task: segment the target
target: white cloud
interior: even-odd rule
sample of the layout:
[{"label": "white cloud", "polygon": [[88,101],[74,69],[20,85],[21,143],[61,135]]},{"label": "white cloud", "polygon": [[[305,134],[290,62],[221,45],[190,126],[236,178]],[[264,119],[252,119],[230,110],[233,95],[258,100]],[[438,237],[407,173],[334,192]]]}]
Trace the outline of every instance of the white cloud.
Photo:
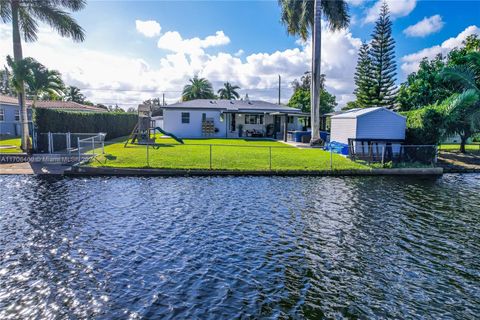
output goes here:
[{"label": "white cloud", "polygon": [[245,53],[243,49],[239,49],[234,55],[237,57],[240,57]]},{"label": "white cloud", "polygon": [[159,35],[161,31],[161,27],[159,23],[153,20],[144,21],[138,20],[135,21],[136,25],[136,30],[140,33],[147,37],[151,38]]},{"label": "white cloud", "polygon": [[158,48],[167,50],[175,52],[178,52],[194,54],[194,53],[199,54],[203,53],[203,49],[205,48],[224,45],[230,43],[229,37],[225,35],[223,31],[218,31],[213,35],[208,36],[203,39],[197,37],[189,39],[183,39],[181,35],[176,31],[168,31],[159,39],[157,44]]},{"label": "white cloud", "polygon": [[444,24],[441,16],[437,14],[427,18],[427,17],[417,23],[406,28],[403,33],[410,37],[424,37],[428,35],[439,31],[443,28]]},{"label": "white cloud", "polygon": [[[412,12],[416,6],[416,0],[385,0],[387,4],[390,11],[391,18],[394,19],[406,16]],[[376,21],[379,15],[382,6],[384,2],[384,0],[379,0],[370,8],[366,12],[365,18],[364,19],[364,23],[370,23]]]},{"label": "white cloud", "polygon": [[[140,57],[134,58],[120,54],[111,54],[88,48],[83,43],[74,43],[68,39],[64,39],[47,29],[40,29],[38,42],[24,44],[24,56],[33,56],[48,67],[60,71],[66,83],[80,87],[90,100],[98,103],[115,104],[126,107],[140,104],[144,99],[160,96],[165,92],[167,103],[178,101],[184,84],[195,74],[210,79],[217,90],[226,80],[239,85],[241,94],[248,93],[251,99],[261,99],[274,102],[277,100],[277,90],[278,74],[282,74],[282,101],[286,103],[292,92],[288,85],[310,68],[311,54],[311,42],[301,43],[298,47],[280,51],[256,53],[241,58],[230,53],[222,52],[215,54],[205,53],[206,48],[228,43],[230,39],[221,31],[204,38],[183,39],[178,32],[165,32],[160,46],[172,52],[165,55],[159,51],[159,63],[152,66]],[[353,83],[353,73],[355,69],[357,51],[361,43],[360,39],[354,38],[350,32],[346,31],[331,32],[325,28],[323,32],[322,57],[322,72],[327,74],[326,88],[336,96],[340,106],[352,99]],[[11,27],[0,23],[0,61],[11,52]]]},{"label": "white cloud", "polygon": [[449,52],[456,47],[460,47],[462,43],[468,36],[472,34],[476,34],[480,35],[480,28],[476,26],[469,26],[455,37],[450,38],[444,41],[442,44],[423,49],[415,53],[403,56],[401,59],[402,63],[401,68],[406,75],[417,70],[420,63],[423,58],[427,58],[431,59],[440,54],[445,55]]}]

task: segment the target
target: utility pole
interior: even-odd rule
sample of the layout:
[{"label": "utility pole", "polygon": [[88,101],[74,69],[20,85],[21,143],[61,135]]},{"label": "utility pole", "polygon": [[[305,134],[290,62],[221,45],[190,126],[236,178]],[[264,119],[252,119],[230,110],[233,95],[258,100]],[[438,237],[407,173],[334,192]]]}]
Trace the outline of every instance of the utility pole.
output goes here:
[{"label": "utility pole", "polygon": [[278,75],[278,103],[280,106],[281,100],[281,75]]},{"label": "utility pole", "polygon": [[165,106],[165,93],[163,93],[162,96],[162,105]]}]

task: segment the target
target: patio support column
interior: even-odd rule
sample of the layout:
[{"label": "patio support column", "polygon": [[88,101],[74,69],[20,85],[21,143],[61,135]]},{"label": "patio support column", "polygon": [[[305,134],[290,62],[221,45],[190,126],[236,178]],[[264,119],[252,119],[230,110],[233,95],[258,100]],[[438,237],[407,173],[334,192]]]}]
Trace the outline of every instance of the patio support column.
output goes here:
[{"label": "patio support column", "polygon": [[287,137],[288,121],[288,116],[286,113],[284,116],[284,130],[283,134],[284,142],[287,142]]}]

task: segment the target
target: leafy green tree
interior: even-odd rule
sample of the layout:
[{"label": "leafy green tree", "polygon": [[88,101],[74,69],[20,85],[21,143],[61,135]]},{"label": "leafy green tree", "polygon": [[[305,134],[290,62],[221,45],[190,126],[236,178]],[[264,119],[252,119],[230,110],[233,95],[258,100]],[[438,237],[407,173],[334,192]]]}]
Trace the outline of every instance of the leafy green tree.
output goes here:
[{"label": "leafy green tree", "polygon": [[[62,36],[71,38],[76,41],[84,41],[84,31],[64,8],[73,11],[77,11],[83,8],[87,0],[0,0],[0,17],[4,23],[12,22],[12,28],[13,52],[15,62],[20,62],[23,58],[21,39],[21,34],[26,41],[37,41],[38,23],[41,22],[48,24]],[[18,83],[17,89],[22,122],[22,149],[28,152],[29,134],[27,116],[27,107],[24,102],[25,98],[24,83]]]},{"label": "leafy green tree", "polygon": [[5,69],[0,70],[0,93],[5,95],[9,95],[14,93],[14,89],[11,83],[11,74],[7,67],[3,68]]},{"label": "leafy green tree", "polygon": [[203,78],[199,78],[196,74],[192,79],[188,79],[190,83],[184,86],[182,94],[182,101],[186,101],[198,99],[215,99],[215,94],[214,94],[212,85],[207,79]]},{"label": "leafy green tree", "polygon": [[395,83],[396,79],[395,46],[395,41],[392,35],[392,23],[390,19],[390,15],[387,3],[384,2],[381,9],[379,18],[376,22],[372,37],[370,55],[372,66],[372,87],[371,92],[372,106],[383,106],[393,108],[395,103],[396,89]]},{"label": "leafy green tree", "polygon": [[450,81],[457,85],[459,93],[453,95],[442,103],[446,116],[446,134],[451,135],[456,134],[460,135],[461,140],[460,151],[466,153],[465,147],[467,140],[475,134],[480,132],[480,52],[470,52],[465,57],[465,64],[444,68],[441,74],[447,81]]},{"label": "leafy green tree", "polygon": [[351,101],[347,102],[345,106],[343,106],[341,110],[344,111],[350,110],[353,109],[360,108],[360,107],[357,103],[357,101]]},{"label": "leafy green tree", "polygon": [[307,40],[311,31],[312,37],[312,81],[311,90],[312,94],[311,105],[312,132],[311,143],[316,143],[321,140],[319,135],[320,127],[320,105],[321,81],[321,32],[322,14],[324,19],[328,24],[331,30],[337,30],[345,28],[349,25],[348,4],[343,0],[278,0],[282,11],[281,16],[281,20],[286,26],[289,34],[300,36],[303,40]]},{"label": "leafy green tree", "polygon": [[408,75],[406,82],[402,83],[399,90],[397,98],[400,108],[400,110],[405,111],[417,109],[430,105],[438,103],[450,96],[453,92],[452,88],[448,85],[440,75],[441,70],[445,67],[443,56],[439,55],[430,61],[425,57],[421,62],[418,71]]},{"label": "leafy green tree", "polygon": [[368,43],[363,43],[360,48],[359,53],[356,70],[354,77],[356,88],[354,92],[356,96],[356,107],[364,108],[373,106],[372,97],[373,80],[372,77],[372,61],[370,55],[370,51]]},{"label": "leafy green tree", "polygon": [[240,87],[235,85],[231,85],[229,82],[225,82],[227,83],[224,83],[224,88],[219,89],[217,93],[218,93],[220,99],[234,100],[240,98],[240,96],[237,91]]},{"label": "leafy green tree", "polygon": [[403,113],[407,118],[407,123],[406,140],[408,144],[419,145],[435,145],[441,142],[441,139],[444,135],[445,129],[444,131],[445,118],[444,114],[437,105],[430,105],[420,109],[416,109]]},{"label": "leafy green tree", "polygon": [[[292,83],[293,89],[294,87],[294,92],[288,103],[289,106],[295,108],[300,109],[304,112],[311,112],[311,98],[310,89],[311,77],[309,72],[306,72],[302,77],[300,81],[295,79]],[[322,82],[320,94],[320,114],[328,113],[333,111],[337,104],[335,96],[326,91],[325,86],[324,88],[325,75],[321,75]]]},{"label": "leafy green tree", "polygon": [[67,101],[71,101],[83,104],[85,100],[85,96],[81,93],[81,91],[78,87],[72,86],[70,86],[66,88],[64,94],[64,100]]}]

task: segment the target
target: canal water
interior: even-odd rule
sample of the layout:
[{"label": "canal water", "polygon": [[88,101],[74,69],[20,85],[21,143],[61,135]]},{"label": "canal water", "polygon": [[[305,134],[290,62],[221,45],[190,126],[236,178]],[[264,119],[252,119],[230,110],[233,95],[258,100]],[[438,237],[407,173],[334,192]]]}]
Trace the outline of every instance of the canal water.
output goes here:
[{"label": "canal water", "polygon": [[163,178],[116,177],[47,179],[33,176],[0,176],[0,319],[37,319],[42,318],[113,319],[160,318],[164,319],[309,318],[372,318],[475,319],[480,313],[480,175],[446,175],[440,178],[360,177],[247,177]]}]

